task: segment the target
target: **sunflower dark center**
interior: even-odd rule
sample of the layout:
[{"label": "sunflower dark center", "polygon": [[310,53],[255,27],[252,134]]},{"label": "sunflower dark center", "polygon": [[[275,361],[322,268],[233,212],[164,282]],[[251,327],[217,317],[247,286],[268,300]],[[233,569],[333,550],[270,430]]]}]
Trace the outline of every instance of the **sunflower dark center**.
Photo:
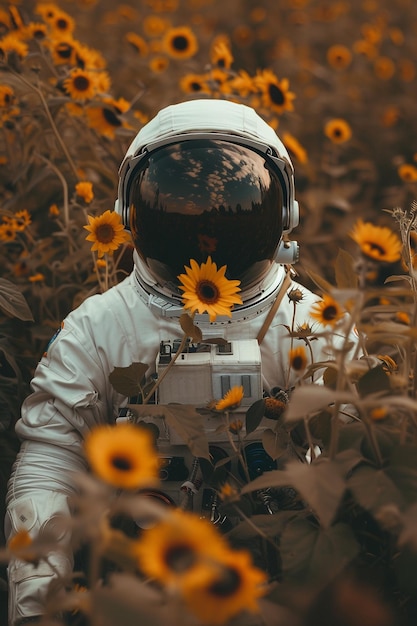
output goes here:
[{"label": "sunflower dark center", "polygon": [[56,27],[61,30],[65,30],[67,29],[69,24],[67,20],[64,18],[59,18],[56,22]]},{"label": "sunflower dark center", "polygon": [[235,569],[231,568],[226,568],[223,574],[220,578],[210,585],[209,590],[212,595],[223,598],[231,596],[238,591],[241,583],[241,576]]},{"label": "sunflower dark center", "polygon": [[196,291],[198,296],[200,300],[207,304],[212,304],[217,302],[219,298],[219,291],[217,286],[211,281],[207,280],[203,280],[198,283]]},{"label": "sunflower dark center", "polygon": [[78,91],[83,92],[81,91],[86,91],[90,88],[91,84],[90,79],[89,81],[88,77],[81,75],[79,75],[74,78],[73,83],[74,86]]},{"label": "sunflower dark center", "polygon": [[131,471],[132,467],[132,463],[130,459],[129,459],[125,456],[119,455],[121,456],[115,455],[112,458],[112,466],[116,469],[123,472],[127,472]]},{"label": "sunflower dark center", "polygon": [[373,241],[371,242],[367,242],[367,244],[371,252],[375,253],[376,252],[379,256],[383,256],[386,254],[386,250],[384,248]]},{"label": "sunflower dark center", "polygon": [[70,58],[72,53],[73,49],[71,45],[64,43],[62,43],[57,46],[56,51],[59,57],[63,58],[61,59],[66,59]]},{"label": "sunflower dark center", "polygon": [[337,316],[337,307],[333,305],[329,305],[324,308],[322,313],[323,319],[329,321],[334,320]]},{"label": "sunflower dark center", "polygon": [[197,82],[198,81],[193,81],[191,84],[191,90],[194,91],[199,91],[203,88],[202,87],[201,83]]},{"label": "sunflower dark center", "polygon": [[172,41],[172,45],[175,50],[182,51],[186,51],[189,46],[189,42],[187,38],[182,35],[178,35],[174,37]]},{"label": "sunflower dark center", "polygon": [[113,227],[109,224],[102,224],[97,227],[96,232],[96,236],[97,240],[101,243],[110,243],[113,241],[115,233]]},{"label": "sunflower dark center", "polygon": [[195,552],[190,545],[184,543],[171,546],[165,551],[165,562],[168,568],[179,573],[184,572],[193,566],[196,560]]},{"label": "sunflower dark center", "polygon": [[302,356],[298,355],[292,359],[292,366],[294,370],[299,370],[303,369],[304,365],[304,360]]},{"label": "sunflower dark center", "polygon": [[269,96],[272,102],[277,105],[283,105],[285,102],[285,97],[283,91],[276,85],[272,83],[268,85],[268,90]]},{"label": "sunflower dark center", "polygon": [[116,127],[118,127],[122,125],[122,123],[115,113],[111,109],[107,108],[103,108],[102,110],[105,121],[110,125]]}]

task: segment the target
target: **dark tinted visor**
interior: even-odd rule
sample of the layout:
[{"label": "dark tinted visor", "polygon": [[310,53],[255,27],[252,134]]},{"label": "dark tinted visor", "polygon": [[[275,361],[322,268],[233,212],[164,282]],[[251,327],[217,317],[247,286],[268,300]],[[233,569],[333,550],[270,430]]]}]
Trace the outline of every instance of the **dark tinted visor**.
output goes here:
[{"label": "dark tinted visor", "polygon": [[177,283],[177,277],[194,258],[199,264],[211,256],[218,266],[227,265],[226,277],[242,280],[242,288],[254,282],[268,269],[282,236],[282,215],[283,195],[280,171],[261,154],[244,146],[216,139],[193,139],[165,146],[152,152],[140,162],[129,178],[127,193],[130,210],[130,225],[136,249],[159,281]]}]

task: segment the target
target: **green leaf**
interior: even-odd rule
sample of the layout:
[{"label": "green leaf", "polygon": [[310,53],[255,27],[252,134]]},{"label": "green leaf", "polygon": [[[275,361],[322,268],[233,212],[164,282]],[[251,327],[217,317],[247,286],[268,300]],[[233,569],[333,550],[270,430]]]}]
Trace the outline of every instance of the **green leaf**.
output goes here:
[{"label": "green leaf", "polygon": [[265,399],[261,399],[256,401],[250,406],[246,413],[246,433],[249,434],[256,430],[263,418],[265,413]]},{"label": "green leaf", "polygon": [[15,317],[23,321],[33,321],[34,319],[31,311],[23,295],[14,284],[4,278],[0,278],[0,308],[3,312],[12,317]]},{"label": "green leaf", "polygon": [[358,275],[355,269],[355,259],[347,252],[341,249],[340,248],[335,263],[335,275],[336,283],[338,288],[356,289],[358,286]]},{"label": "green leaf", "polygon": [[115,367],[109,376],[109,381],[117,392],[126,397],[136,396],[142,393],[142,388],[141,383],[149,366],[140,362],[136,362],[127,367]]},{"label": "green leaf", "polygon": [[[171,444],[183,444],[187,445],[194,456],[210,460],[209,445],[204,426],[203,416],[199,414],[195,405],[178,404],[158,405],[144,405],[138,404],[131,407],[135,414],[142,417],[162,416],[173,431],[170,436]],[[179,439],[175,441],[175,433]]]}]

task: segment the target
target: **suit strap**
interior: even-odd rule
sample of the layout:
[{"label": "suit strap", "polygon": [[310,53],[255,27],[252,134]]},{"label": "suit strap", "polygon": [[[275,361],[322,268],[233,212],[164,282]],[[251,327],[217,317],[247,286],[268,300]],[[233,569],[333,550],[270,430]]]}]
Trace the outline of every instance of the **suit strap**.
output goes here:
[{"label": "suit strap", "polygon": [[280,289],[275,300],[272,305],[257,336],[257,340],[259,345],[261,344],[277,311],[281,303],[284,296],[292,282],[291,274],[291,270],[287,268],[286,274]]}]

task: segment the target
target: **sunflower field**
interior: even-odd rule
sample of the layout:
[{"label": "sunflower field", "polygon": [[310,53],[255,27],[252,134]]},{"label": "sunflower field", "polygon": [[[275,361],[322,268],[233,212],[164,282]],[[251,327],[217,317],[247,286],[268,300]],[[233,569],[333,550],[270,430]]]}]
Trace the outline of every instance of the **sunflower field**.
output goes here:
[{"label": "sunflower field", "polygon": [[[236,520],[222,532],[189,510],[163,511],[134,492],[158,480],[159,462],[147,436],[133,424],[97,428],[84,448],[92,473],[81,477],[77,515],[71,525],[77,547],[86,548],[73,579],[52,588],[42,626],[65,624],[100,626],[168,625],[311,626],[412,626],[417,618],[417,148],[417,5],[414,0],[333,0],[127,0],[123,3],[107,0],[13,1],[0,3],[0,512],[3,519],[7,479],[18,447],[13,430],[37,363],[66,315],[90,295],[107,291],[131,272],[133,244],[114,210],[118,169],[129,144],[140,128],[164,106],[194,98],[226,99],[252,106],[277,132],[293,159],[301,225],[296,233],[302,255],[294,268],[298,281],[321,296],[311,315],[317,325],[288,328],[293,341],[288,363],[297,382],[291,395],[260,398],[246,413],[244,422],[233,417],[243,395],[239,387],[204,409],[215,413],[229,434],[233,451],[241,464],[245,433],[258,432],[273,465],[259,477],[238,481],[226,474],[224,458],[209,476],[222,518]],[[12,555],[38,565],[54,546],[54,534],[30,537],[23,530],[6,546],[0,531],[0,623],[6,623],[6,562]],[[181,326],[185,338],[201,339],[193,323],[195,278],[199,270],[195,261],[182,277],[186,312]],[[315,373],[324,365],[310,361],[310,347],[318,334],[328,340],[329,354],[321,385],[315,384]],[[187,440],[196,442],[196,422],[178,408],[170,410],[170,417]],[[131,537],[129,518],[150,526],[140,537]],[[145,405],[155,389],[144,389],[137,419],[154,409]],[[226,287],[229,310],[240,301],[233,283]],[[356,333],[362,356],[351,356],[350,333]],[[302,294],[289,292],[295,310]],[[219,312],[215,306],[207,312],[213,320]],[[336,349],[335,336],[345,338]]]}]

